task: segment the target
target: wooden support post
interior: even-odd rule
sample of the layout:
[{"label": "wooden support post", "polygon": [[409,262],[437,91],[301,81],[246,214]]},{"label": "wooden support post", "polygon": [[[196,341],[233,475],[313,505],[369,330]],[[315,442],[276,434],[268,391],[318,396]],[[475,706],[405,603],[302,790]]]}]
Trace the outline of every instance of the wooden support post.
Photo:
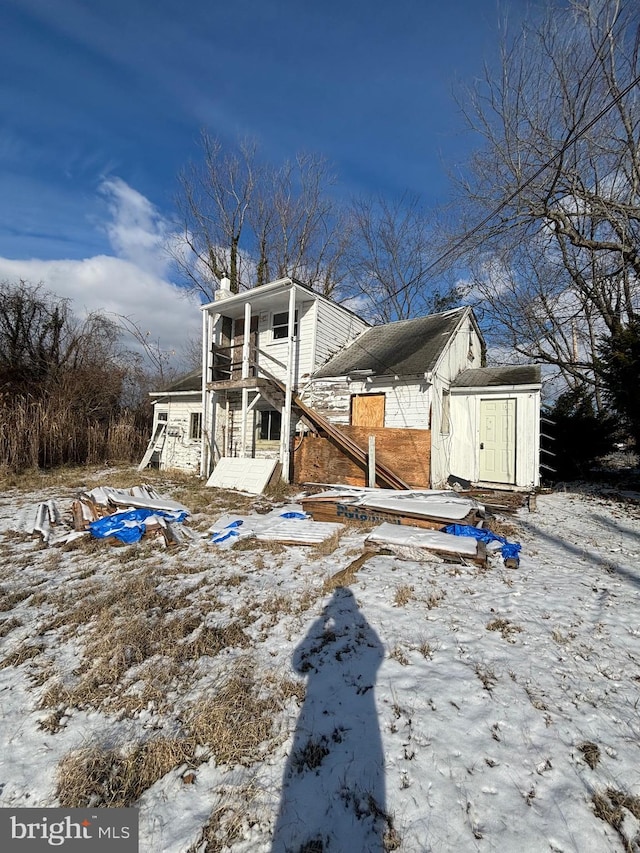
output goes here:
[{"label": "wooden support post", "polygon": [[376,482],[376,465],[375,436],[371,434],[368,438],[368,488],[375,488]]},{"label": "wooden support post", "polygon": [[209,450],[207,438],[208,432],[208,411],[210,396],[207,390],[207,383],[209,376],[209,371],[211,355],[209,342],[210,338],[210,321],[208,309],[202,309],[202,382],[201,386],[202,404],[202,423],[201,446],[200,476],[206,477],[208,473],[209,457]]},{"label": "wooden support post", "polygon": [[[247,379],[249,375],[250,338],[251,316],[251,305],[248,301],[245,305],[244,318],[244,330],[242,354],[242,379]],[[243,387],[242,392],[241,440],[240,455],[243,459],[246,455],[247,433],[248,405],[248,389]]]},{"label": "wooden support post", "polygon": [[290,482],[290,463],[291,429],[295,353],[294,346],[296,290],[292,282],[289,294],[287,372],[286,378],[284,410],[282,414],[280,458],[282,465],[282,477],[285,482]]}]

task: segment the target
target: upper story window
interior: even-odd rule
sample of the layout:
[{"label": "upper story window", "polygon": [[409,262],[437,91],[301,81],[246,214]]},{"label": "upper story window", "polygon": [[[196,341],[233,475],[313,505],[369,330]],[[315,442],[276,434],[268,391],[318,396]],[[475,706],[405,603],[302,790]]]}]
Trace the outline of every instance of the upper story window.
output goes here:
[{"label": "upper story window", "polygon": [[157,416],[157,421],[160,422],[167,422],[168,420],[168,411],[166,410],[159,410]]},{"label": "upper story window", "polygon": [[[288,335],[289,312],[285,311],[280,313],[274,313],[272,326],[273,338],[275,340],[287,339]],[[293,336],[298,337],[298,310],[295,311],[294,327]]]}]

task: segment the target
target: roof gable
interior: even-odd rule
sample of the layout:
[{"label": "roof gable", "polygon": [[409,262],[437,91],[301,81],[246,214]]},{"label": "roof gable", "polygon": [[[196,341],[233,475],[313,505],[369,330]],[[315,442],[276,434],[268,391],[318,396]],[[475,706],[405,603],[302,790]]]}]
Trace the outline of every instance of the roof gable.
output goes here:
[{"label": "roof gable", "polygon": [[373,376],[396,375],[400,376],[419,375],[432,370],[465,315],[470,309],[458,308],[450,311],[415,319],[398,321],[368,329],[347,347],[336,354],[314,374],[314,378],[325,378],[363,372]]}]

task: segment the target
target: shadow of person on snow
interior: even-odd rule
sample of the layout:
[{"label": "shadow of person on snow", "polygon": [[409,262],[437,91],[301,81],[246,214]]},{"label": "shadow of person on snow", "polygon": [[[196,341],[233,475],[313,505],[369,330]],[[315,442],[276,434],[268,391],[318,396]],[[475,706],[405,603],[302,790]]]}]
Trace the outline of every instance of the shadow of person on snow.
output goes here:
[{"label": "shadow of person on snow", "polygon": [[374,693],[376,674],[384,656],[383,645],[359,609],[352,592],[346,588],[338,588],[293,654],[293,665],[296,671],[308,676],[305,700],[298,719],[293,744],[284,772],[281,802],[273,838],[272,853],[360,853],[383,853],[385,836],[394,830],[385,808],[384,760]]}]

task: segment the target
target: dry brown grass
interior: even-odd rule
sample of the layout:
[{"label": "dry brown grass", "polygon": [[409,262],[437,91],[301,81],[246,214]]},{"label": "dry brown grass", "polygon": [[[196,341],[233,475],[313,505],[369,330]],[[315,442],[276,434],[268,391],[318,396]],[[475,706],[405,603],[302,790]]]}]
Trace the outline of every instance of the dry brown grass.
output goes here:
[{"label": "dry brown grass", "polygon": [[322,559],[324,557],[333,554],[340,544],[340,541],[343,533],[339,532],[335,532],[332,536],[320,543],[314,546],[309,549],[309,559],[314,560]]},{"label": "dry brown grass", "polygon": [[189,848],[188,853],[223,853],[229,849],[233,843],[241,839],[244,835],[247,822],[254,820],[258,824],[259,818],[253,819],[251,814],[257,798],[257,790],[249,784],[237,788],[222,786],[214,791],[219,800],[212,811],[199,839],[193,846]]},{"label": "dry brown grass", "polygon": [[31,590],[22,590],[15,592],[11,592],[4,588],[0,588],[0,612],[7,612],[13,609],[18,604],[28,598],[31,594]]},{"label": "dry brown grass", "polygon": [[121,575],[117,582],[89,580],[73,593],[64,592],[51,596],[56,615],[43,625],[43,632],[58,630],[66,636],[77,636],[83,643],[83,658],[73,674],[73,681],[63,689],[47,691],[40,707],[55,708],[59,702],[81,708],[96,707],[133,714],[151,704],[163,708],[170,685],[187,682],[202,656],[214,657],[228,647],[246,648],[250,642],[243,629],[252,619],[250,612],[220,627],[212,623],[213,615],[220,605],[216,596],[198,596],[194,602],[195,591],[180,588],[174,592],[158,589],[160,574],[150,567]]},{"label": "dry brown grass", "polygon": [[0,623],[0,638],[4,637],[13,630],[13,629],[22,625],[22,621],[12,617],[1,622]]},{"label": "dry brown grass", "polygon": [[0,662],[0,670],[11,666],[15,667],[40,655],[43,650],[43,646],[38,644],[35,645],[25,642],[14,651],[5,657]]},{"label": "dry brown grass", "polygon": [[398,645],[396,646],[390,651],[389,656],[390,658],[395,660],[403,666],[407,666],[410,665],[410,661],[402,647]]},{"label": "dry brown grass", "polygon": [[185,718],[190,734],[198,744],[206,745],[218,763],[248,766],[263,757],[274,745],[273,724],[286,699],[298,693],[290,679],[281,680],[274,676],[257,678],[255,662],[248,658],[237,662],[231,674],[221,681],[213,696],[198,703]]},{"label": "dry brown grass", "polygon": [[490,631],[499,631],[504,639],[511,643],[516,642],[512,635],[522,632],[522,628],[506,619],[502,619],[498,618],[491,621],[487,624],[486,629]]},{"label": "dry brown grass", "polygon": [[396,587],[394,598],[394,606],[399,607],[404,606],[415,599],[415,588],[407,584]]},{"label": "dry brown grass", "polygon": [[64,758],[59,765],[56,794],[61,806],[68,808],[99,807],[128,807],[135,803],[148,788],[177,766],[184,764],[195,767],[199,761],[193,741],[176,738],[157,738],[126,749],[105,749],[95,746],[71,753]]},{"label": "dry brown grass", "polygon": [[[593,793],[592,800],[595,815],[610,825],[617,833],[620,838],[625,853],[636,853],[640,839],[633,829],[633,824],[640,819],[640,797],[630,795],[610,787],[604,791]],[[625,812],[629,813],[636,820],[631,822],[631,827],[625,825]],[[634,833],[634,838],[627,835],[629,830]]]},{"label": "dry brown grass", "polygon": [[511,541],[518,540],[522,534],[520,528],[513,523],[494,517],[489,517],[484,521],[484,526],[492,532]]},{"label": "dry brown grass", "polygon": [[592,770],[596,768],[600,760],[600,750],[596,743],[587,741],[579,745],[578,748],[587,764]]}]

